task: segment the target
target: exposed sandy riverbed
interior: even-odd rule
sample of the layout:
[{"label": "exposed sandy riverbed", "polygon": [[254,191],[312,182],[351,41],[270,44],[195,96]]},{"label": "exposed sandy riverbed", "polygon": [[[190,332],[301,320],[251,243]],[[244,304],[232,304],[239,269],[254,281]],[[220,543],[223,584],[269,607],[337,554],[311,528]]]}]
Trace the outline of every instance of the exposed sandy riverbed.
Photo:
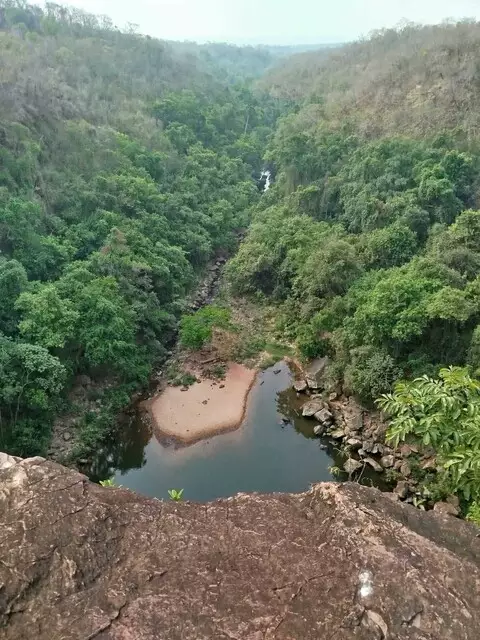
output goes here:
[{"label": "exposed sandy riverbed", "polygon": [[235,363],[230,363],[224,380],[215,384],[211,380],[205,379],[194,384],[185,391],[178,387],[170,387],[150,400],[146,404],[151,416],[155,434],[160,438],[168,436],[189,444],[216,434],[233,430],[239,427],[244,417],[248,395],[256,376],[257,371]]}]

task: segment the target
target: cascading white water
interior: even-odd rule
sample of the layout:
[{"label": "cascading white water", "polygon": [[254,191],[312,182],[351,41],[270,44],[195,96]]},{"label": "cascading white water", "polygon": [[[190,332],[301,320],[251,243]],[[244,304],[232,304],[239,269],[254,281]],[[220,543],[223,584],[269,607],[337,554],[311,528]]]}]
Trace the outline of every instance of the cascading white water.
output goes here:
[{"label": "cascading white water", "polygon": [[268,191],[271,185],[271,172],[268,170],[266,170],[262,172],[261,177],[262,181],[264,178],[265,180],[264,192]]}]

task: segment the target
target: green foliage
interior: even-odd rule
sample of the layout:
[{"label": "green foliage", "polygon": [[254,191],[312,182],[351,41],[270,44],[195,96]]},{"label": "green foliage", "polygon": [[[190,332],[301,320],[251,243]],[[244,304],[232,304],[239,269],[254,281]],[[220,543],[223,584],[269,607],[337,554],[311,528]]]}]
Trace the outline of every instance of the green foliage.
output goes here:
[{"label": "green foliage", "polygon": [[319,298],[334,297],[346,293],[350,283],[360,276],[362,269],[361,263],[352,245],[345,240],[333,238],[325,242],[319,251],[314,251],[300,267],[298,272],[298,276],[293,285],[293,290],[299,297],[305,295],[311,298]]},{"label": "green foliage", "polygon": [[472,336],[467,358],[467,361],[474,371],[476,376],[480,371],[480,326],[477,325],[474,330]]},{"label": "green foliage", "polygon": [[359,305],[347,329],[353,344],[370,344],[385,345],[392,341],[407,342],[422,334],[427,326],[428,318],[426,303],[429,297],[441,284],[421,276],[411,269],[392,269],[372,290],[363,304]]},{"label": "green foliage", "polygon": [[254,212],[253,223],[236,256],[231,260],[226,272],[236,293],[269,296],[279,304],[282,329],[289,339],[294,339],[303,357],[330,356],[334,362],[332,371],[346,382],[348,389],[370,403],[378,394],[389,390],[397,375],[427,374],[446,364],[478,366],[474,330],[480,320],[480,288],[477,277],[480,272],[480,242],[478,212],[468,209],[476,186],[474,168],[479,166],[479,155],[451,148],[452,140],[424,141],[395,136],[366,142],[351,134],[351,127],[333,128],[323,122],[313,129],[311,120],[292,115],[281,120],[267,156],[277,164],[277,183]]},{"label": "green foliage", "polygon": [[68,340],[75,336],[80,315],[79,311],[75,310],[72,303],[68,300],[62,300],[54,284],[46,284],[34,292],[23,292],[16,302],[16,309],[22,312],[22,319],[19,325],[20,332],[24,338],[31,342],[42,346],[48,349],[63,348]]},{"label": "green foliage", "polygon": [[187,387],[191,386],[197,382],[197,378],[193,374],[186,372],[188,373],[178,373],[169,379],[169,383],[173,386],[180,386]]},{"label": "green foliage", "polygon": [[6,334],[15,334],[16,332],[19,319],[19,315],[15,309],[15,303],[18,297],[27,287],[28,280],[26,272],[22,264],[15,260],[10,260],[0,259],[0,331]]},{"label": "green foliage", "polygon": [[468,510],[466,515],[466,519],[471,522],[472,522],[478,526],[480,526],[480,502],[474,501],[469,505]]},{"label": "green foliage", "polygon": [[398,382],[393,393],[384,395],[377,401],[380,408],[391,417],[388,438],[393,445],[397,446],[399,442],[413,438],[428,446],[433,446],[437,452],[437,460],[442,469],[441,474],[450,491],[462,494],[466,500],[478,500],[480,496],[480,381],[471,377],[466,369],[451,367],[440,371],[439,379],[434,379],[424,376],[409,382]]},{"label": "green foliage", "polygon": [[[282,53],[263,49],[164,42],[116,29],[110,20],[51,3],[38,7],[18,0],[9,0],[0,11],[0,58],[3,90],[0,95],[0,331],[10,339],[2,383],[15,400],[0,400],[3,448],[15,453],[46,451],[51,426],[61,404],[67,410],[70,387],[79,374],[88,374],[98,386],[112,390],[100,398],[99,414],[79,407],[82,417],[77,450],[92,451],[115,424],[114,411],[128,403],[128,394],[147,382],[153,366],[159,365],[176,334],[185,298],[212,257],[235,250],[240,232],[249,224],[249,210],[261,198],[256,182],[262,169],[265,144],[286,103],[250,88],[250,81]],[[28,369],[18,353],[28,346],[52,360],[63,372],[62,385],[50,390],[41,415],[34,414],[26,392],[14,395]],[[206,317],[200,334],[225,321],[222,315]],[[7,365],[12,357],[16,362],[10,373]]]},{"label": "green foliage", "polygon": [[227,368],[225,364],[215,364],[208,368],[205,373],[209,378],[213,378],[219,380],[223,380],[226,376]]},{"label": "green foliage", "polygon": [[113,477],[105,480],[100,481],[99,483],[102,487],[113,488],[117,488],[118,486],[115,481]]},{"label": "green foliage", "polygon": [[47,350],[40,346],[15,341],[0,335],[0,448],[7,451],[14,450],[24,456],[41,454],[45,452],[49,437],[52,419],[52,412],[55,408],[56,401],[66,381],[65,369],[57,358],[49,354]]},{"label": "green foliage", "polygon": [[182,500],[184,489],[179,490],[173,489],[169,489],[168,492],[169,496],[172,501],[178,502]]},{"label": "green foliage", "polygon": [[401,376],[401,369],[396,365],[395,361],[387,352],[369,347],[361,347],[350,352],[351,361],[346,367],[344,373],[344,389],[358,395],[363,401],[368,403],[370,400],[389,390],[394,382]]},{"label": "green foliage", "polygon": [[378,229],[365,235],[363,247],[363,258],[367,267],[374,268],[388,268],[402,265],[410,260],[415,254],[417,250],[417,239],[415,233],[407,227],[394,224],[386,228]]},{"label": "green foliage", "polygon": [[231,313],[229,309],[208,305],[199,310],[194,314],[182,317],[180,324],[180,341],[183,346],[190,349],[199,349],[211,340],[214,327],[227,329],[231,327],[230,322]]}]

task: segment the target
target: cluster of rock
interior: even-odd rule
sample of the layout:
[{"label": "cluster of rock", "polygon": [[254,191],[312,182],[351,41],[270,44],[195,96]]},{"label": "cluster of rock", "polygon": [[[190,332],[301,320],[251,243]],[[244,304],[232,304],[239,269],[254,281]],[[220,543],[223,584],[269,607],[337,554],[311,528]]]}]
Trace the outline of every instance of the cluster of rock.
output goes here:
[{"label": "cluster of rock", "polygon": [[[386,476],[385,482],[397,482],[392,492],[396,499],[412,503],[421,497],[414,469],[424,472],[435,471],[437,466],[434,449],[426,447],[422,449],[413,444],[403,444],[397,448],[389,447],[385,441],[387,427],[378,413],[364,411],[354,398],[335,393],[329,394],[327,399],[325,393],[320,393],[324,371],[328,362],[325,357],[314,362],[305,374],[305,378],[294,383],[294,388],[298,394],[307,394],[309,398],[302,408],[302,416],[318,421],[313,430],[315,435],[335,440],[340,449],[346,454],[346,460],[342,468],[350,476],[362,474],[367,466],[375,472]],[[458,500],[452,496],[448,502],[436,504],[434,508],[453,515],[459,515]]]},{"label": "cluster of rock", "polygon": [[[89,414],[100,414],[102,407],[102,400],[98,398],[98,394],[104,392],[113,386],[113,382],[107,379],[100,382],[95,382],[87,375],[82,374],[76,377],[69,393],[69,403],[77,409],[61,414],[55,419],[51,441],[47,453],[48,457],[59,462],[66,462],[73,453],[75,447],[80,426],[84,415]],[[85,464],[89,461],[81,460],[80,464]]]},{"label": "cluster of rock", "polygon": [[200,285],[196,290],[188,306],[190,311],[196,311],[200,309],[204,306],[210,304],[213,300],[217,292],[221,274],[226,261],[226,257],[220,257],[209,266],[206,274]]},{"label": "cluster of rock", "polygon": [[216,640],[292,640],[336,639],[341,640],[478,640],[480,625],[480,542],[475,525],[434,512],[425,513],[390,499],[379,491],[352,483],[318,484],[305,494],[240,495],[208,504],[166,502],[142,497],[122,488],[102,488],[75,471],[39,458],[22,460],[0,454],[0,637],[5,640]]}]

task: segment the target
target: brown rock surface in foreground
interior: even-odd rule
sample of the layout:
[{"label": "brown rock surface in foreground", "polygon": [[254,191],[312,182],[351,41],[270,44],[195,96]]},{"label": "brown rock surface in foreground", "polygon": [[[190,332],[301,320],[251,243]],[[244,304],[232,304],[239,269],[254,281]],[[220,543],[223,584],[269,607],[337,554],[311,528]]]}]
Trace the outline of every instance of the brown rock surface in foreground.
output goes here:
[{"label": "brown rock surface in foreground", "polygon": [[22,461],[11,458],[0,469],[0,638],[7,640],[151,640],[265,640],[354,639],[477,640],[480,636],[480,543],[475,526],[432,512],[425,514],[373,490],[353,484],[323,484],[302,495],[241,495],[207,505],[166,503],[144,498],[124,489],[102,489],[74,471],[38,458]]}]

